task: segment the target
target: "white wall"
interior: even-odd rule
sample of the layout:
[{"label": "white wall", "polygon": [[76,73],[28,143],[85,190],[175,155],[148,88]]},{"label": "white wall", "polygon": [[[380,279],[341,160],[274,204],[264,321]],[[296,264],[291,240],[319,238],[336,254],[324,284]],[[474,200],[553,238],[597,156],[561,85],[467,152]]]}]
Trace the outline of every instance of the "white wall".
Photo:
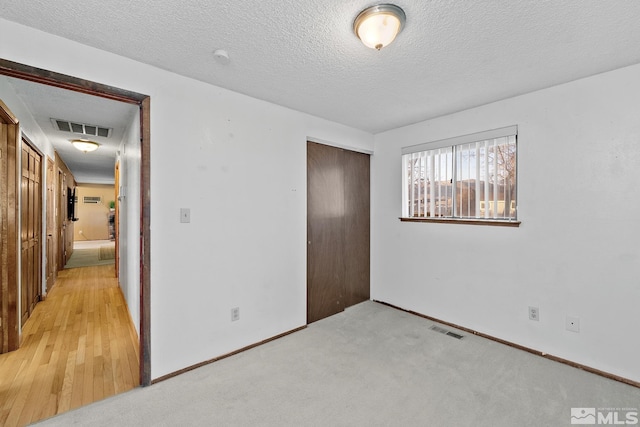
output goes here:
[{"label": "white wall", "polygon": [[[9,78],[5,76],[0,75],[0,98],[9,108],[15,116],[19,119],[21,132],[31,141],[42,154],[54,160],[54,148],[25,105],[18,97],[13,87],[9,82]],[[43,159],[43,165],[46,165],[46,159]]]},{"label": "white wall", "polygon": [[[373,135],[202,83],[0,19],[0,39],[13,42],[0,44],[0,57],[10,60],[150,95],[151,100],[151,362],[153,379],[306,324],[306,142],[307,136],[365,150],[373,149]],[[191,208],[191,224],[182,224],[178,221],[181,207]],[[229,310],[240,306],[240,321],[231,323]],[[233,72],[233,62],[225,72]],[[79,57],[92,59],[77,62]]]},{"label": "white wall", "polygon": [[138,335],[140,335],[140,219],[141,212],[140,195],[141,152],[140,135],[140,115],[137,111],[132,117],[119,148],[120,154],[117,158],[120,162],[120,188],[115,190],[120,196],[119,207],[120,222],[119,239],[119,282]]},{"label": "white wall", "polygon": [[[376,135],[372,171],[372,299],[380,300],[614,374],[640,382],[640,339],[640,260],[638,224],[640,213],[640,64],[544,90]],[[522,223],[520,228],[510,228],[428,223],[401,223],[401,147],[515,124],[519,126],[518,145],[518,215]],[[565,316],[580,317],[580,333],[565,331]],[[528,320],[528,306],[539,306],[540,322]]]}]

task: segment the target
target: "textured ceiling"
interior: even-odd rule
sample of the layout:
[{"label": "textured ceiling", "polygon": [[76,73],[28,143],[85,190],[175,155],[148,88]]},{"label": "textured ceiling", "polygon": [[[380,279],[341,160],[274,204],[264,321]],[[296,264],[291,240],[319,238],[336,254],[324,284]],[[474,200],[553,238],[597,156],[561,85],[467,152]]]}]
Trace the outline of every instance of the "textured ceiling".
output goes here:
[{"label": "textured ceiling", "polygon": [[[440,0],[400,0],[395,3],[406,11],[407,26],[393,44],[379,52],[364,47],[352,32],[352,22],[359,11],[373,3],[369,0],[285,0],[169,1],[147,0],[68,0],[60,3],[47,0],[0,0],[0,15],[4,18],[258,98],[375,133],[640,62],[640,0],[490,0],[462,1]],[[231,57],[228,66],[217,62],[212,54],[216,49],[226,49]]]}]

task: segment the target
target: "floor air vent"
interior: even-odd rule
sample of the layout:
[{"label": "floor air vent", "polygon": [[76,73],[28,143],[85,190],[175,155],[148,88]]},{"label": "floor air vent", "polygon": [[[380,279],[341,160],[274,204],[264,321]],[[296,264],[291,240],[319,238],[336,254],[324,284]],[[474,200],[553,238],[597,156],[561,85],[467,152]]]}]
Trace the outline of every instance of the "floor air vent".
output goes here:
[{"label": "floor air vent", "polygon": [[439,326],[434,325],[429,328],[432,330],[439,333],[450,336],[457,339],[462,339],[463,337],[462,335],[452,332],[447,329],[443,328]]},{"label": "floor air vent", "polygon": [[54,119],[52,117],[51,121],[56,129],[60,131],[76,133],[94,136],[98,136],[106,138],[111,136],[112,129],[95,125],[91,125],[82,123],[71,122],[66,120]]}]

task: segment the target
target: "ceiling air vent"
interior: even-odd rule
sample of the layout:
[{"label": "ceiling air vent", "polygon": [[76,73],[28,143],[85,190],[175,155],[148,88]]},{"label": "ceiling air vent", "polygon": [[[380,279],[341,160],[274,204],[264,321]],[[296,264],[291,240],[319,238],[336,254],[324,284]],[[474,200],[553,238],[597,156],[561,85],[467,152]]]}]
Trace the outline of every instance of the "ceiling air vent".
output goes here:
[{"label": "ceiling air vent", "polygon": [[57,126],[58,130],[62,131],[71,132],[71,128],[69,123],[68,122],[60,121],[55,121],[55,123]]},{"label": "ceiling air vent", "polygon": [[51,121],[55,129],[61,131],[93,136],[98,136],[107,138],[111,136],[112,132],[112,128],[102,127],[97,125],[93,125],[81,123],[71,122],[66,120],[54,119],[52,117]]}]

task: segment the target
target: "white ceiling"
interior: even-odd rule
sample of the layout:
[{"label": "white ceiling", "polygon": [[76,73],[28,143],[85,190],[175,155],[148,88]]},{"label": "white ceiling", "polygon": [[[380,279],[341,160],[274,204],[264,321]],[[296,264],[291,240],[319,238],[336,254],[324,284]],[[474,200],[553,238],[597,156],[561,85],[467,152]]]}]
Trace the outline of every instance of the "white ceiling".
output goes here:
[{"label": "white ceiling", "polygon": [[[352,32],[352,21],[360,11],[373,3],[369,0],[281,0],[169,1],[147,0],[69,0],[62,2],[43,0],[0,0],[0,17],[10,20],[206,82],[367,131],[375,133],[555,85],[640,62],[640,1],[634,0],[430,0],[399,0],[395,3],[406,11],[407,26],[393,44],[379,52],[364,47]],[[217,49],[226,49],[231,57],[228,66],[217,62],[212,53]]]}]

